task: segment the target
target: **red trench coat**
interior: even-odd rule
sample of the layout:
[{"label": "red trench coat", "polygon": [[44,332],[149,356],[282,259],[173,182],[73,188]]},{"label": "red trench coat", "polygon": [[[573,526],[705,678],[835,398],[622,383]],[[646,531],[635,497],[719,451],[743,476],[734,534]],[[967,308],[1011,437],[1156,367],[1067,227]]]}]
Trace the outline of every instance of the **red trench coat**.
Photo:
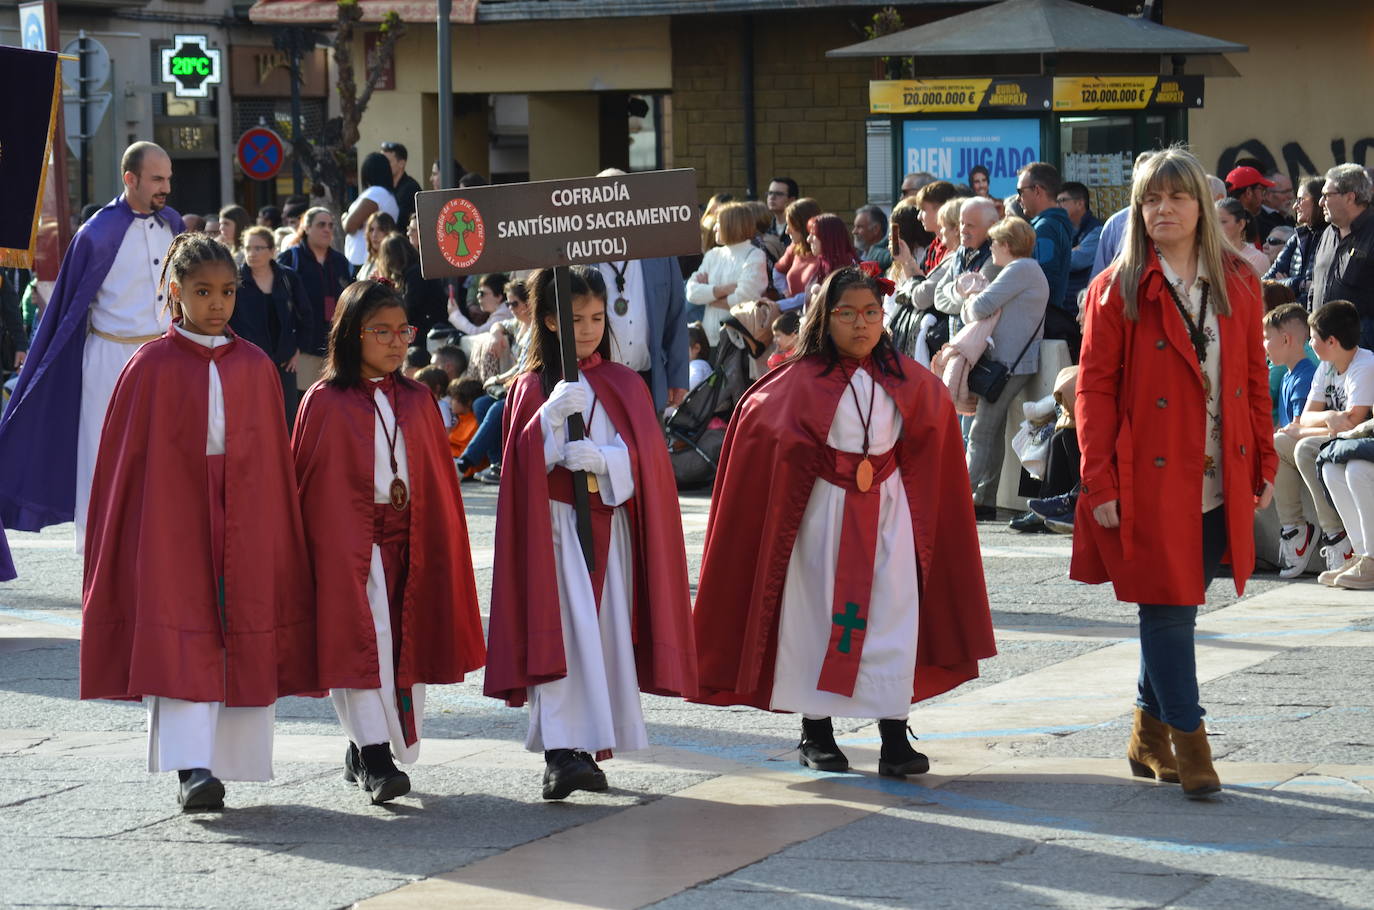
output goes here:
[{"label": "red trench coat", "polygon": [[[1138,321],[1124,319],[1124,302],[1108,271],[1096,277],[1089,289],[1077,391],[1077,417],[1082,483],[1075,522],[1071,578],[1088,583],[1112,582],[1119,601],[1187,606],[1203,604],[1201,505],[1206,417],[1201,370],[1181,316],[1170,297],[1158,259],[1152,251],[1140,285]],[[1255,561],[1253,525],[1255,497],[1276,474],[1259,283],[1249,266],[1228,254],[1226,285],[1232,315],[1218,318],[1221,357],[1222,473],[1230,561],[1237,592],[1242,593]],[[1122,526],[1105,530],[1092,516],[1093,507],[1118,499]]]}]

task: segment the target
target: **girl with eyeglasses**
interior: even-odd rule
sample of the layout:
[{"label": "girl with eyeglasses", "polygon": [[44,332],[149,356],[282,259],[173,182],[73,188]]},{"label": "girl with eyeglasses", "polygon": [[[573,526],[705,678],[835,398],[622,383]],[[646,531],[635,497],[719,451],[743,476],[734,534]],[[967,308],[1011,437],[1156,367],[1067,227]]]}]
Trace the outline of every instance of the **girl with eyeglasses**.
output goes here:
[{"label": "girl with eyeglasses", "polygon": [[179,775],[178,802],[186,812],[223,809],[226,780],[271,780],[274,710],[276,698],[316,691],[314,614],[301,525],[278,378],[272,362],[260,349],[229,332],[239,281],[230,249],[205,235],[183,233],[168,248],[162,277],[174,322],[164,336],[143,345],[125,367],[113,392],[96,462],[86,534],[80,679],[81,697],[143,701],[148,713],[148,770]]},{"label": "girl with eyeglasses", "polygon": [[[878,771],[886,777],[925,773],[930,763],[907,739],[909,706],[978,676],[977,661],[996,653],[972,507],[958,480],[966,475],[962,440],[949,393],[930,372],[894,350],[882,324],[882,297],[893,290],[875,262],[830,273],[804,317],[799,345],[790,360],[758,380],[735,409],[721,452],[694,614],[702,702],[801,713],[800,764],[818,771],[847,772],[850,763],[836,742],[831,716],[877,718],[882,743]],[[940,476],[943,494],[931,496],[931,476]]]},{"label": "girl with eyeglasses", "polygon": [[319,688],[327,688],[348,738],[343,778],[358,785],[375,805],[409,793],[410,780],[392,761],[410,764],[418,759],[426,684],[453,684],[483,665],[485,654],[465,518],[445,431],[429,389],[399,374],[416,329],[407,323],[402,300],[388,283],[355,281],[341,294],[328,340],[328,355],[322,377],[304,397],[292,442],[308,551],[315,567],[315,601],[319,630]]}]

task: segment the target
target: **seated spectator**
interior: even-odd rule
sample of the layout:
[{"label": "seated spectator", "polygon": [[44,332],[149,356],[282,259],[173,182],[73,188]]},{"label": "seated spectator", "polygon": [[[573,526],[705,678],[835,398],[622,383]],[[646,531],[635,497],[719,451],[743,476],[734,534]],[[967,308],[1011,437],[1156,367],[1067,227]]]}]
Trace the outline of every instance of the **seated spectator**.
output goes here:
[{"label": "seated spectator", "polygon": [[[471,379],[453,379],[448,386],[446,396],[447,402],[452,419],[449,432],[449,439],[452,457],[456,460],[460,458],[478,429],[479,423],[472,406],[483,393],[482,383]],[[463,475],[464,479],[471,477],[479,469],[486,466],[484,462],[468,469]]]},{"label": "seated spectator", "polygon": [[[438,407],[446,393],[449,380],[446,373],[437,366],[430,365],[424,367],[417,372],[414,378],[419,383],[428,387]],[[450,421],[446,419],[445,426],[449,425]],[[441,405],[440,410],[442,415],[444,409]]]},{"label": "seated spectator", "polygon": [[[1280,524],[1281,576],[1294,577],[1304,572],[1314,552],[1319,549],[1325,557],[1328,579],[1336,577],[1355,557],[1342,519],[1323,491],[1316,458],[1323,444],[1335,435],[1369,419],[1374,408],[1374,352],[1359,347],[1360,320],[1354,305],[1347,301],[1331,301],[1309,317],[1311,344],[1320,362],[1312,378],[1308,398],[1301,413],[1275,433],[1274,440],[1279,462],[1275,483],[1275,496]],[[1301,492],[1305,485],[1316,507],[1321,538],[1314,541],[1317,529],[1303,519]]]},{"label": "seated spectator", "polygon": [[756,230],[756,217],[746,203],[731,202],[722,207],[717,214],[715,236],[720,245],[706,252],[699,270],[686,281],[685,294],[688,304],[705,306],[701,321],[709,342],[713,345],[718,343],[721,325],[729,316],[730,306],[762,297],[769,282],[764,251],[752,243]]},{"label": "seated spectator", "polygon": [[1299,304],[1310,311],[1312,277],[1316,246],[1327,225],[1321,198],[1324,178],[1310,178],[1301,181],[1294,205],[1297,227],[1265,274],[1266,279],[1279,281],[1292,288]]},{"label": "seated spectator", "polygon": [[1329,585],[1354,590],[1374,590],[1374,420],[1367,421],[1338,435],[1343,437],[1320,454],[1321,473],[1327,489],[1348,533],[1353,556],[1334,573],[1324,573],[1318,579]]},{"label": "seated spectator", "polygon": [[705,331],[699,322],[693,322],[687,326],[689,345],[689,392],[710,376],[713,370],[711,362],[711,347],[706,337]]},{"label": "seated spectator", "polygon": [[887,216],[880,207],[873,205],[866,205],[856,210],[852,231],[855,247],[860,261],[876,261],[885,271],[892,266],[892,256],[889,248]]},{"label": "seated spectator", "polygon": [[769,279],[762,295],[771,300],[777,300],[781,296],[773,282],[774,271],[786,248],[785,234],[781,235],[773,232],[773,215],[764,203],[754,200],[745,203],[755,215],[755,233],[750,242],[765,253],[765,272]]},{"label": "seated spectator", "polygon": [[426,348],[420,344],[409,348],[407,352],[403,373],[407,378],[414,379],[419,372],[430,364],[431,357]]},{"label": "seated spectator", "polygon": [[[895,348],[929,368],[934,353],[939,351],[950,338],[949,319],[936,308],[936,295],[940,287],[950,281],[959,265],[960,221],[963,207],[979,197],[954,197],[942,205],[937,216],[940,230],[939,240],[950,251],[928,275],[920,275],[913,260],[904,260],[900,265],[904,273],[912,273],[900,281],[890,299],[883,302],[888,313],[887,323]],[[986,228],[996,221],[994,207],[989,203],[984,206],[989,218],[980,235],[985,237]]]},{"label": "seated spectator", "polygon": [[[1266,315],[1280,306],[1296,302],[1292,289],[1282,283],[1266,279],[1261,282],[1264,311]],[[1269,390],[1272,407],[1272,416],[1275,428],[1283,426],[1287,423],[1287,419],[1281,420],[1279,404],[1283,379],[1288,372],[1287,367],[1280,365],[1271,358],[1269,373]],[[1304,324],[1300,331],[1308,360],[1314,368],[1318,362],[1308,343],[1307,345],[1306,313],[1304,309]],[[1301,403],[1294,413],[1302,411]]]},{"label": "seated spectator", "polygon": [[782,364],[791,356],[797,345],[800,327],[800,315],[798,310],[791,310],[780,315],[772,323],[773,339],[776,349],[774,353],[769,356],[767,363],[768,368],[772,369]]},{"label": "seated spectator", "polygon": [[1078,446],[1075,413],[1077,366],[1062,368],[1056,378],[1053,395],[1057,410],[1057,417],[1037,496],[1028,500],[1028,512],[1011,521],[1010,527],[1021,532],[1033,532],[1042,529],[1072,535],[1080,480],[1080,451]]},{"label": "seated spectator", "polygon": [[[474,400],[473,409],[479,427],[458,461],[459,473],[470,474],[481,483],[499,484],[502,443],[502,424],[507,388],[519,374],[525,346],[529,343],[532,315],[527,288],[524,280],[512,280],[507,285],[507,302],[514,315],[489,334],[507,346],[512,366],[504,372],[490,378],[483,383],[484,394]],[[475,470],[485,463],[489,465],[485,470]]]},{"label": "seated spectator", "polygon": [[1330,226],[1320,237],[1313,259],[1311,311],[1332,300],[1347,300],[1353,304],[1361,319],[1361,347],[1374,348],[1374,212],[1369,209],[1374,200],[1374,188],[1365,169],[1355,164],[1342,164],[1327,170],[1320,199]]},{"label": "seated spectator", "polygon": [[1269,262],[1265,254],[1255,247],[1247,238],[1252,234],[1254,217],[1237,198],[1229,197],[1215,204],[1218,221],[1223,238],[1232,250],[1248,263],[1259,277],[1268,270]]},{"label": "seated spectator", "polygon": [[444,344],[435,350],[432,355],[434,365],[442,369],[450,381],[460,378],[467,371],[469,364],[468,356],[461,347],[455,344]]},{"label": "seated spectator", "polygon": [[[1271,372],[1271,396],[1275,401],[1274,422],[1276,429],[1289,426],[1305,409],[1317,363],[1309,344],[1308,314],[1299,304],[1288,302],[1269,310],[1264,317],[1265,349],[1267,357],[1279,375],[1277,391],[1273,387],[1273,381]],[[1290,294],[1291,289],[1282,288]]]},{"label": "seated spectator", "polygon": [[947,181],[938,180],[927,184],[916,194],[916,202],[921,212],[921,225],[935,238],[928,247],[925,255],[921,261],[921,273],[929,275],[949,251],[939,239],[939,213],[941,206],[957,195],[957,191],[954,185]]},{"label": "seated spectator", "polygon": [[982,292],[964,302],[960,316],[966,324],[1000,314],[990,342],[990,357],[1009,368],[1010,376],[996,403],[979,397],[970,432],[967,458],[976,514],[980,521],[995,518],[997,495],[1003,458],[1005,430],[1010,404],[1039,368],[1039,341],[1042,336],[1050,290],[1043,268],[1033,258],[1037,243],[1035,230],[1023,220],[1010,217],[996,223],[988,232],[992,245],[992,260],[1001,270]]},{"label": "seated spectator", "polygon": [[889,230],[889,253],[893,264],[889,269],[886,277],[895,283],[920,274],[920,262],[924,257],[926,248],[935,237],[922,225],[921,210],[912,197],[907,197],[898,202],[892,211]]},{"label": "seated spectator", "polygon": [[[936,310],[949,316],[949,334],[955,334],[962,326],[960,315],[971,285],[966,282],[961,286],[958,282],[961,276],[973,273],[980,274],[985,281],[980,283],[983,287],[997,277],[1002,267],[992,259],[990,230],[999,220],[991,200],[981,202],[975,197],[964,201],[957,209],[958,227],[958,245],[943,272],[932,273],[931,278],[938,279],[931,291],[933,305]],[[924,293],[924,287],[917,296]]]},{"label": "seated spectator", "polygon": [[364,231],[365,247],[365,260],[358,269],[356,280],[368,280],[377,276],[377,259],[382,242],[396,230],[396,219],[391,215],[382,211],[374,211],[366,220]]},{"label": "seated spectator", "polygon": [[818,201],[807,197],[794,200],[786,209],[787,236],[791,241],[775,266],[772,277],[773,285],[777,292],[780,309],[786,310],[798,307],[805,301],[805,291],[816,279],[816,273],[820,266],[819,261],[811,251],[808,241],[810,220],[822,213]]},{"label": "seated spectator", "polygon": [[478,278],[476,303],[485,317],[483,322],[476,324],[466,315],[456,301],[450,301],[448,317],[450,323],[465,335],[480,335],[491,331],[504,320],[510,319],[513,315],[505,300],[505,294],[508,277],[505,273],[490,273]]},{"label": "seated spectator", "polygon": [[1286,225],[1275,225],[1268,233],[1262,242],[1263,252],[1271,267],[1279,254],[1297,231],[1294,227]]}]

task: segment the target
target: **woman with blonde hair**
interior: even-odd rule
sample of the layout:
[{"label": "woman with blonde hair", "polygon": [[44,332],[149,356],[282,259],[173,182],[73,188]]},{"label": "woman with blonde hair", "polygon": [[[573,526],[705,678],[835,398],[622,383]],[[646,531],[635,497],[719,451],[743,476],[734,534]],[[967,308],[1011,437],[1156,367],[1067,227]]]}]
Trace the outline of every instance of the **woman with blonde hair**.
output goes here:
[{"label": "woman with blonde hair", "polygon": [[721,245],[707,252],[698,271],[686,283],[686,298],[689,303],[706,306],[701,322],[711,345],[718,343],[721,325],[729,316],[729,308],[739,303],[759,299],[768,284],[764,251],[752,244],[756,229],[756,217],[746,203],[730,202],[717,212],[716,238]]},{"label": "woman with blonde hair", "polygon": [[389,213],[375,210],[367,219],[365,226],[366,259],[359,269],[356,280],[367,280],[377,277],[377,258],[383,240],[396,231],[396,221]]},{"label": "woman with blonde hair", "polygon": [[1126,231],[1120,255],[1089,287],[1077,392],[1077,417],[1082,469],[1070,577],[1088,583],[1112,582],[1117,599],[1138,604],[1141,663],[1133,731],[1126,755],[1133,775],[1181,782],[1185,797],[1201,800],[1220,790],[1202,719],[1194,651],[1195,614],[1227,548],[1237,593],[1242,593],[1255,562],[1253,524],[1255,511],[1271,501],[1276,466],[1260,316],[1262,308],[1258,278],[1222,237],[1203,166],[1189,151],[1170,147],[1136,166]]}]

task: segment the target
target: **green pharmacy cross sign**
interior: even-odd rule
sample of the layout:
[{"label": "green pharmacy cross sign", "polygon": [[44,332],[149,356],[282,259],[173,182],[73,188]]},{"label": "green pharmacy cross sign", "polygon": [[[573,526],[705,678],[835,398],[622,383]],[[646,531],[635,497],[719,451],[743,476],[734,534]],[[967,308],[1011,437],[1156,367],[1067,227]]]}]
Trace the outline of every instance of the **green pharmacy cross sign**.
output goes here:
[{"label": "green pharmacy cross sign", "polygon": [[176,35],[171,46],[160,51],[160,72],[162,82],[174,85],[176,97],[208,98],[210,85],[219,85],[222,79],[221,50],[209,48],[208,37],[200,35]]}]

